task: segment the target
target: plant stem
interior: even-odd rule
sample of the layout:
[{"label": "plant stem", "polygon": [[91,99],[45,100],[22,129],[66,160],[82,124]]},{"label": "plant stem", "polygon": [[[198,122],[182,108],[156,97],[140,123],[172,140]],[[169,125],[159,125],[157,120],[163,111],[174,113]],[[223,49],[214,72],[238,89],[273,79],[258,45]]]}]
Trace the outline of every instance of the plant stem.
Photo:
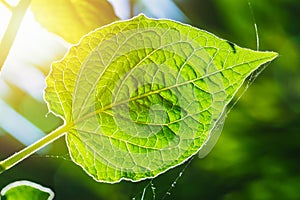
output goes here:
[{"label": "plant stem", "polygon": [[14,154],[6,159],[0,162],[0,174],[5,171],[9,169],[23,160],[36,152],[42,148],[56,140],[62,136],[69,130],[70,126],[68,126],[64,125],[55,130],[31,145]]},{"label": "plant stem", "polygon": [[31,0],[21,0],[17,6],[13,8],[11,18],[5,33],[0,44],[0,72],[2,68],[6,59],[11,48],[17,33],[27,9],[29,6],[31,2]]},{"label": "plant stem", "polygon": [[1,3],[7,8],[11,11],[13,10],[13,6],[12,6],[5,1],[6,0],[0,0]]}]

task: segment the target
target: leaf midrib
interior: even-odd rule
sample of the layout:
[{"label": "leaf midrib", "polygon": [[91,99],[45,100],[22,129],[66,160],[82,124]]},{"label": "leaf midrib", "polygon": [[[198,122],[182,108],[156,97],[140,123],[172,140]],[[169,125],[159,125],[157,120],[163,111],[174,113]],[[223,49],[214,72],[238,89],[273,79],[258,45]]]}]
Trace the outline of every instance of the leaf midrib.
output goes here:
[{"label": "leaf midrib", "polygon": [[[137,100],[148,96],[162,92],[170,89],[179,87],[184,85],[189,84],[202,79],[207,78],[223,71],[227,70],[232,69],[235,67],[237,67],[246,64],[248,65],[254,62],[256,62],[261,60],[265,60],[267,61],[261,64],[268,62],[269,58],[272,58],[272,56],[269,56],[267,57],[262,58],[247,62],[239,63],[241,64],[231,66],[225,69],[222,69],[205,75],[201,77],[184,82],[174,85],[166,87],[153,91],[151,91],[142,95],[131,98],[127,99],[129,100],[125,100],[115,103],[116,104],[111,104],[87,114],[81,118],[77,119],[74,120],[74,124],[78,123],[87,119],[95,115],[105,111],[119,105],[123,104],[128,103],[131,101]],[[242,76],[241,76],[239,80],[243,79],[245,76],[246,75]],[[249,74],[251,73],[256,70],[254,68]],[[231,100],[226,100],[229,101]]]}]

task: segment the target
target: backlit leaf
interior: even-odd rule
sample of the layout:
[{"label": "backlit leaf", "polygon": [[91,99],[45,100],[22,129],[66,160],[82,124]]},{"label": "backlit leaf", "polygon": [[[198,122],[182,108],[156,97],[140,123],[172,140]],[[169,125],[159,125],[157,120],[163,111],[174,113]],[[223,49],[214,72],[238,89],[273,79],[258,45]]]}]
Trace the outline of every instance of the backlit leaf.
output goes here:
[{"label": "backlit leaf", "polygon": [[78,0],[74,1],[70,0],[53,0],[49,1],[37,0],[32,0],[31,7],[36,18],[40,23],[50,31],[59,35],[63,37],[67,41],[71,43],[77,43],[81,37],[91,31],[98,27],[105,25],[114,21],[118,19],[114,12],[113,8],[110,3],[106,0]]},{"label": "backlit leaf", "polygon": [[72,159],[97,181],[108,182],[117,182],[123,179],[127,180],[136,181],[155,176],[182,163],[195,154],[202,148],[222,117],[226,107],[246,78],[261,65],[271,61],[278,55],[274,52],[260,52],[242,48],[202,30],[170,20],[160,20],[150,19],[142,15],[130,20],[117,22],[89,33],[81,40],[79,45],[72,47],[64,59],[52,65],[52,69],[47,79],[47,87],[45,91],[45,98],[51,111],[62,117],[65,121],[68,131],[66,139]]},{"label": "backlit leaf", "polygon": [[17,181],[8,185],[4,188],[3,188],[1,192],[0,199],[11,200],[51,200],[54,198],[54,194],[51,189],[47,188],[44,187],[38,184],[28,181]]}]

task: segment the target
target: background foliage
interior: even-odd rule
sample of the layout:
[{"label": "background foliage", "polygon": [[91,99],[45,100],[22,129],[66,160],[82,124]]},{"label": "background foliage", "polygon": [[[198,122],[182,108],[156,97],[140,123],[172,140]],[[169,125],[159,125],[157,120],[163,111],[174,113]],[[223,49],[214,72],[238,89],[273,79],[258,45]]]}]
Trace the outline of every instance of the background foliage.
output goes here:
[{"label": "background foliage", "polygon": [[[260,50],[273,50],[279,52],[280,56],[268,67],[261,74],[242,97],[227,117],[223,131],[217,144],[210,154],[203,159],[195,157],[170,192],[166,199],[220,199],[224,200],[237,199],[299,199],[300,181],[299,160],[300,144],[299,126],[300,114],[300,58],[300,28],[299,23],[300,3],[296,0],[252,0],[253,11],[258,25],[261,44]],[[0,176],[0,188],[15,180],[26,179],[48,186],[56,193],[56,199],[107,199],[105,200],[140,198],[145,187],[149,181],[137,183],[123,182],[112,185],[95,182],[78,167],[69,160],[68,154],[63,138],[36,155],[31,157]],[[149,16],[173,18],[207,30],[242,46],[256,49],[256,44],[252,18],[247,1],[233,0],[213,0],[209,1],[187,0],[177,0],[173,5],[171,1],[164,0],[156,1],[134,0],[134,14],[144,12]],[[0,103],[7,105],[44,132],[48,132],[62,122],[50,114],[46,117],[47,107],[38,94],[34,95],[30,89],[19,87],[15,80],[5,80],[5,87],[1,83],[0,94]],[[8,117],[2,108],[0,112],[0,160],[24,147],[17,136],[12,136],[4,123],[13,123],[17,120]],[[165,195],[167,191],[179,174],[184,166],[180,166],[154,179],[155,194],[158,200]],[[49,71],[49,61],[44,61],[40,55],[39,62],[29,62],[44,75]],[[64,48],[60,47],[59,51],[52,52],[52,60],[57,59],[63,55]],[[146,193],[146,199],[152,199],[151,188],[147,188]],[[34,78],[27,79],[29,84],[35,85]],[[21,71],[14,71],[17,79]],[[170,9],[163,8],[162,3],[166,4]],[[15,129],[20,124],[14,123]]]}]

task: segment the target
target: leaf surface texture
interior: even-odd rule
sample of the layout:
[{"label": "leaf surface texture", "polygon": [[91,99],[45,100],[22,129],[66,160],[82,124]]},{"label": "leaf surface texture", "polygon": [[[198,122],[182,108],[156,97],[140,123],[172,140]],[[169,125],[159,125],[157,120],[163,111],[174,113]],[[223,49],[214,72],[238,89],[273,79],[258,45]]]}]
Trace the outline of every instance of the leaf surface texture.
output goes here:
[{"label": "leaf surface texture", "polygon": [[205,31],[175,21],[150,19],[142,15],[129,20],[117,22],[105,27],[97,29],[84,37],[78,45],[72,47],[64,59],[52,65],[52,69],[47,79],[47,87],[45,91],[45,98],[51,111],[62,117],[69,128],[66,139],[72,159],[97,181],[114,183],[123,179],[127,180],[136,181],[156,176],[161,173],[184,162],[199,151],[203,146],[222,115],[226,107],[247,77],[261,65],[271,61],[278,55],[274,52],[259,52],[240,47]]}]

